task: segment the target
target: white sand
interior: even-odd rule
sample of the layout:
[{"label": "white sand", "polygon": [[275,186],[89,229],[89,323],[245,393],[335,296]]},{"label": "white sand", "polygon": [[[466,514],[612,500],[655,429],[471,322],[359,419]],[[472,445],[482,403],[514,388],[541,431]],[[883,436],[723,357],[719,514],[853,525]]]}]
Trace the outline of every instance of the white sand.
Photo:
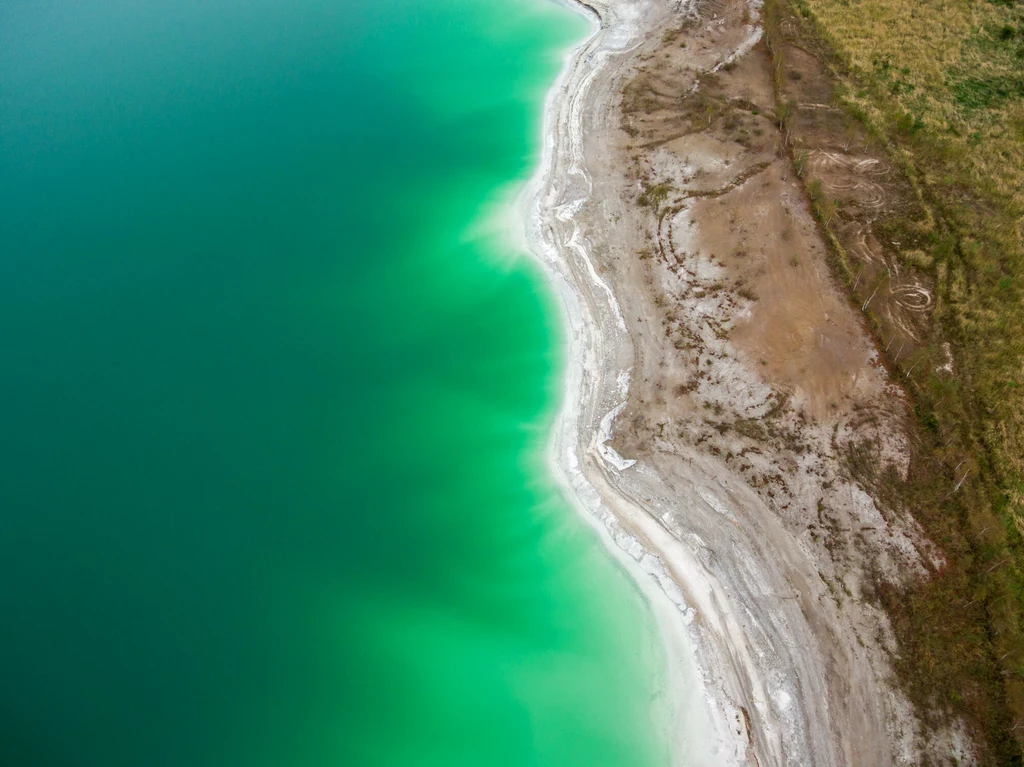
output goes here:
[{"label": "white sand", "polygon": [[[602,28],[592,11],[584,11],[593,22],[592,35],[569,53],[562,71],[549,96],[546,109],[542,165],[522,198],[529,250],[542,262],[564,308],[569,340],[563,404],[556,422],[551,451],[553,474],[617,560],[628,570],[649,603],[666,646],[666,686],[671,692],[662,724],[672,745],[674,764],[699,766],[746,764],[747,738],[738,709],[719,690],[699,660],[693,624],[694,612],[663,564],[665,549],[671,549],[671,540],[651,541],[669,537],[643,510],[629,507],[598,475],[601,461],[614,472],[631,466],[606,444],[612,419],[618,414],[628,389],[631,342],[612,290],[597,274],[573,215],[587,199],[591,186],[582,153],[582,120],[586,102],[602,70],[616,54],[628,50],[639,33],[644,3],[622,3]],[[646,540],[640,541],[634,532],[641,532]]]}]

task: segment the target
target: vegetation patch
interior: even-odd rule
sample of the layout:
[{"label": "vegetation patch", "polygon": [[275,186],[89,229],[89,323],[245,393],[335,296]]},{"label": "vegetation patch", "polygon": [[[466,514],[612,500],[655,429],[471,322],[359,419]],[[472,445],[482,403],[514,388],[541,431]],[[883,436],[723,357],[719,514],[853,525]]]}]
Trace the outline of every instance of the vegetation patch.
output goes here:
[{"label": "vegetation patch", "polygon": [[[956,0],[765,0],[766,43],[779,72],[788,50],[806,50],[827,73],[832,87],[830,104],[843,116],[830,125],[802,108],[800,82],[775,76],[776,98],[786,114],[787,144],[839,273],[871,326],[893,377],[909,390],[915,417],[911,470],[906,480],[891,475],[871,478],[872,490],[893,508],[910,510],[943,551],[946,564],[917,586],[902,591],[879,583],[876,594],[892,618],[901,648],[895,662],[903,686],[929,722],[938,724],[951,715],[964,718],[981,748],[981,763],[1021,764],[1024,737],[1024,289],[1024,7],[1020,2]],[[891,282],[873,278],[854,252],[864,247],[865,213],[824,188],[811,163],[815,152],[856,141],[856,135],[867,136],[873,152],[884,153],[894,171],[874,184],[905,189],[866,226],[878,243],[888,271],[915,274],[934,288],[934,305],[913,328],[899,329],[872,301],[875,291],[893,290]]]},{"label": "vegetation patch", "polygon": [[1024,99],[1024,76],[997,75],[986,77],[973,76],[962,73],[951,73],[949,88],[956,103],[970,110],[1001,108],[1009,102]]}]

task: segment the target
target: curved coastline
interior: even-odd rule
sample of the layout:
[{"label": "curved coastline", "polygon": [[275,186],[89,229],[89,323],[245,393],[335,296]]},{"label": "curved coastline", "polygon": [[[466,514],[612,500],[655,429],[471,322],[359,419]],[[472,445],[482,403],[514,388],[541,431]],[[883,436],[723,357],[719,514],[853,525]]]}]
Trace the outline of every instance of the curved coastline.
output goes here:
[{"label": "curved coastline", "polygon": [[660,537],[645,510],[629,506],[592,470],[600,460],[616,471],[632,466],[608,446],[611,424],[624,407],[632,368],[632,341],[613,290],[598,274],[589,253],[587,242],[573,216],[589,200],[593,187],[583,156],[582,122],[592,84],[614,58],[636,48],[646,3],[630,0],[615,8],[600,0],[554,0],[583,15],[591,22],[591,33],[567,54],[561,73],[548,94],[544,116],[542,163],[519,200],[528,251],[538,260],[557,295],[567,332],[563,395],[549,445],[550,470],[573,505],[597,533],[605,547],[627,571],[650,606],[665,650],[668,699],[661,714],[674,765],[746,765],[748,744],[741,710],[723,692],[693,624],[694,612],[665,563],[668,540],[659,548],[651,537]]},{"label": "curved coastline", "polygon": [[563,401],[549,446],[552,472],[570,499],[633,578],[650,605],[666,649],[670,709],[665,722],[675,765],[890,764],[909,760],[913,725],[874,665],[856,646],[858,640],[825,592],[812,560],[753,492],[712,457],[693,453],[666,480],[656,467],[624,459],[608,444],[612,424],[627,400],[637,349],[613,288],[598,272],[591,235],[599,235],[621,203],[599,198],[588,164],[586,141],[615,125],[620,64],[645,40],[688,9],[685,0],[559,0],[592,19],[592,34],[570,52],[546,103],[542,164],[519,201],[529,251],[541,264],[559,298],[568,332]]}]

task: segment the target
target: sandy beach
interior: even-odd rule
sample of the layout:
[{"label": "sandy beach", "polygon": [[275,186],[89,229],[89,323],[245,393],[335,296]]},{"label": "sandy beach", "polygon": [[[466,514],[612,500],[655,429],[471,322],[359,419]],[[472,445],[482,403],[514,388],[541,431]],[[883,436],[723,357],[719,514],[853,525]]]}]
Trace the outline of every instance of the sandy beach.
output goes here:
[{"label": "sandy beach", "polygon": [[[890,765],[967,756],[968,748],[955,728],[924,739],[912,708],[890,682],[892,641],[886,617],[867,597],[872,583],[920,577],[935,552],[909,516],[884,511],[845,458],[870,443],[887,471],[905,471],[904,399],[881,366],[860,318],[832,281],[821,240],[777,128],[757,3],[662,0],[590,0],[575,7],[594,21],[593,35],[570,54],[547,105],[543,166],[522,200],[530,249],[543,264],[564,306],[569,346],[564,401],[551,445],[552,468],[569,496],[636,581],[650,603],[667,647],[670,702],[665,722],[678,765]],[[857,167],[873,172],[870,157]]]}]

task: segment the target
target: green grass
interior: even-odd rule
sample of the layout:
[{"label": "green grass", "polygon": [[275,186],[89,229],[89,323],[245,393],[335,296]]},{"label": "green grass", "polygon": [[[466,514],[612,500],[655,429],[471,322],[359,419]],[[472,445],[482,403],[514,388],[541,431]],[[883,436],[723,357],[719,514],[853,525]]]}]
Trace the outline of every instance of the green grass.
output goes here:
[{"label": "green grass", "polygon": [[956,104],[969,110],[992,109],[1001,109],[1007,104],[1024,98],[1024,76],[995,75],[984,77],[977,77],[963,71],[951,71],[948,87]]}]

